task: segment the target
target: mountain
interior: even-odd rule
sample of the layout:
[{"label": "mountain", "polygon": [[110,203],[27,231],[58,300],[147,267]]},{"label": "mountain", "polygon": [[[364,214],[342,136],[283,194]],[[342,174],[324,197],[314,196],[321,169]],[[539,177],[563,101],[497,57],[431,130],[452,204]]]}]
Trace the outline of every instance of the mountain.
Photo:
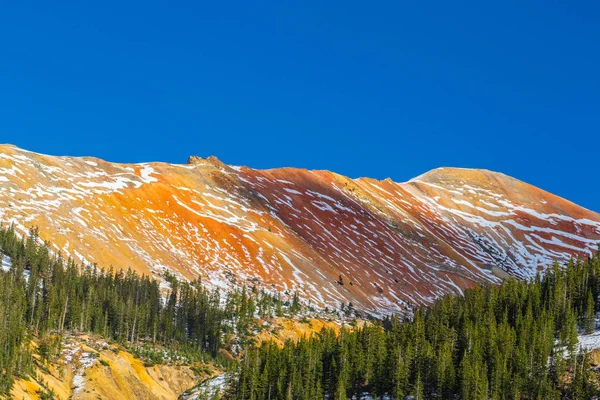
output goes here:
[{"label": "mountain", "polygon": [[88,157],[61,157],[42,155],[4,144],[0,150],[0,220],[25,234],[33,226],[55,251],[85,263],[133,269],[162,280],[165,270],[185,279],[200,276],[206,284],[226,290],[234,286],[258,286],[271,291],[294,293],[320,307],[339,307],[341,303],[376,314],[407,311],[413,304],[428,304],[445,293],[457,293],[478,283],[498,283],[504,276],[529,277],[549,266],[554,261],[587,256],[596,251],[600,242],[600,215],[506,175],[484,170],[439,168],[404,183],[364,178],[352,179],[330,172],[285,168],[262,170],[227,165],[214,158],[191,157],[187,165],[161,163],[119,164]]}]

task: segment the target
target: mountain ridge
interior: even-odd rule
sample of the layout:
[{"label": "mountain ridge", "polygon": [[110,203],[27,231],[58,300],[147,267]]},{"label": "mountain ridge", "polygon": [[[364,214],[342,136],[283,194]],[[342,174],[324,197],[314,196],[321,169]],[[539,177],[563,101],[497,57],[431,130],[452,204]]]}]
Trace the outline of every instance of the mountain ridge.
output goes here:
[{"label": "mountain ridge", "polygon": [[54,249],[79,261],[133,269],[160,279],[166,270],[187,279],[199,276],[207,283],[224,290],[242,284],[279,292],[299,292],[302,298],[319,307],[339,307],[342,303],[379,315],[394,312],[407,312],[416,304],[427,304],[445,293],[457,293],[478,283],[498,283],[503,273],[524,279],[548,267],[552,260],[590,256],[600,242],[600,215],[519,180],[494,171],[440,167],[400,184],[389,179],[349,178],[329,171],[283,168],[260,170],[223,164],[215,158],[195,159],[193,164],[173,164],[158,162],[131,164],[113,163],[90,157],[47,156],[10,146],[0,146],[0,200],[9,205],[0,209],[0,221],[14,223],[22,234],[31,226],[38,226],[41,238],[54,244]]},{"label": "mountain ridge", "polygon": [[397,181],[390,177],[382,178],[375,178],[368,176],[349,177],[327,169],[313,169],[301,167],[286,166],[267,168],[256,168],[245,165],[232,165],[224,163],[218,156],[212,154],[204,157],[193,154],[189,156],[187,162],[183,163],[176,163],[165,161],[148,161],[131,163],[129,162],[116,162],[110,161],[91,155],[76,156],[64,155],[53,155],[31,151],[10,143],[0,143],[0,148],[7,147],[11,147],[23,152],[26,152],[46,157],[88,159],[91,161],[99,161],[105,163],[123,165],[147,165],[160,164],[180,166],[192,165],[198,163],[207,162],[220,164],[230,168],[246,168],[250,170],[262,171],[285,170],[293,170],[311,172],[325,172],[330,173],[353,180],[372,180],[380,182],[389,181],[399,184],[404,184],[417,181],[424,177],[437,171],[451,170],[488,173],[494,175],[499,175],[534,187],[563,201],[565,201],[596,214],[600,214],[600,211],[595,211],[591,209],[580,205],[573,201],[531,184],[523,180],[504,173],[486,168],[457,167],[453,166],[442,166],[433,168],[417,176],[404,181]]}]

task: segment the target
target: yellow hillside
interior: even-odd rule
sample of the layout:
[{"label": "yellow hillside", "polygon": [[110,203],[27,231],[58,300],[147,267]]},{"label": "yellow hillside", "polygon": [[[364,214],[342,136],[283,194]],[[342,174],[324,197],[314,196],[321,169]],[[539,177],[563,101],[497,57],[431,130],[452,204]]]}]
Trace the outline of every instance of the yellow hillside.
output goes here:
[{"label": "yellow hillside", "polygon": [[17,380],[10,396],[15,399],[36,400],[41,399],[42,394],[52,391],[56,399],[105,400],[165,400],[176,399],[184,392],[210,376],[206,374],[201,376],[190,366],[172,365],[163,365],[145,366],[143,362],[119,346],[110,345],[102,339],[86,334],[66,337],[59,359],[51,365],[36,368],[36,377]]}]

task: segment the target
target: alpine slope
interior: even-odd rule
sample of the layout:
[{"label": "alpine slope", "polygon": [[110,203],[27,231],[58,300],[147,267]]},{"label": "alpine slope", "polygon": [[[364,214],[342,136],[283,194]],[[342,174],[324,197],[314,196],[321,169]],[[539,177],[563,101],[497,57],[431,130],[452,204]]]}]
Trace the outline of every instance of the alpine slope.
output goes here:
[{"label": "alpine slope", "polygon": [[0,147],[0,220],[24,234],[37,227],[41,239],[47,241],[54,251],[81,263],[133,270],[162,280],[166,271],[186,280],[200,277],[205,284],[224,291],[244,286],[282,293],[297,293],[303,301],[320,308],[338,308],[342,305],[377,315],[409,312],[415,305],[426,304],[447,293],[456,293],[480,283],[499,283],[504,277],[529,278],[549,267],[554,261],[565,262],[574,257],[586,258],[598,249],[600,242],[600,215],[540,189],[500,173],[483,170],[438,168],[404,183],[366,178],[352,179],[332,172],[287,168],[264,170],[226,165],[215,158],[190,157],[188,164],[178,165],[158,162],[139,164],[117,164],[90,157],[59,157],[33,153],[7,144]]}]

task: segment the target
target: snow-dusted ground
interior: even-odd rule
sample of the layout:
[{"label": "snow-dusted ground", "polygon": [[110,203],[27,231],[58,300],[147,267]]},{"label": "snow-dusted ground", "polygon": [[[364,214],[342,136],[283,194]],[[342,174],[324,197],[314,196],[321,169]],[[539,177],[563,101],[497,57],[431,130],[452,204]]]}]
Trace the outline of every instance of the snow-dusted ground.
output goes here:
[{"label": "snow-dusted ground", "polygon": [[226,374],[222,374],[210,380],[206,383],[206,391],[211,394],[218,390],[222,391],[224,389],[226,378]]},{"label": "snow-dusted ground", "polygon": [[579,348],[584,349],[589,351],[600,348],[600,331],[595,331],[594,333],[586,335],[578,335],[579,344]]},{"label": "snow-dusted ground", "polygon": [[[598,329],[590,334],[579,333],[578,338],[578,342],[575,348],[575,352],[577,353],[582,350],[586,353],[596,349],[600,349],[600,329]],[[556,348],[556,350],[561,351],[562,349],[564,357],[569,357],[570,355],[569,351],[566,346],[561,346]]]},{"label": "snow-dusted ground", "polygon": [[11,267],[11,260],[9,256],[3,255],[2,256],[2,262],[1,266],[2,270],[7,271],[9,271]]},{"label": "snow-dusted ground", "polygon": [[225,384],[227,375],[224,373],[212,378],[207,380],[198,386],[182,396],[185,400],[193,400],[198,399],[199,395],[204,394],[211,396],[217,391],[222,392],[225,388]]},{"label": "snow-dusted ground", "polygon": [[[12,261],[10,257],[6,255],[0,254],[1,256],[1,269],[6,272],[10,271],[12,265]],[[26,270],[23,271],[23,272],[25,280],[28,281],[30,276],[30,271]]]},{"label": "snow-dusted ground", "polygon": [[74,374],[72,382],[72,388],[74,393],[79,393],[84,390],[86,381],[85,375],[87,370],[97,363],[97,357],[92,353],[85,351],[81,343],[77,343],[73,341],[64,341],[62,354],[67,365],[70,365]]}]

